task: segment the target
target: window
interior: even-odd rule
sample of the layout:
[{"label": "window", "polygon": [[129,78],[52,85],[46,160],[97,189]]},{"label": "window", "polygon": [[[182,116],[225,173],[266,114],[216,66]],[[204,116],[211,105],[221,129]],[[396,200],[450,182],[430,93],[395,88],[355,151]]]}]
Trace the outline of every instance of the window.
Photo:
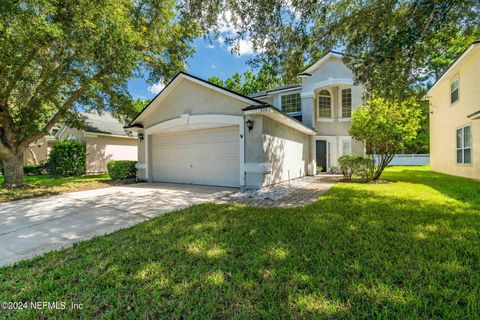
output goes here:
[{"label": "window", "polygon": [[300,93],[297,93],[293,94],[285,95],[281,96],[281,110],[286,113],[301,112],[301,102]]},{"label": "window", "polygon": [[451,105],[459,99],[459,83],[458,78],[455,78],[455,79],[451,81],[450,93],[451,99]]},{"label": "window", "polygon": [[342,156],[347,155],[351,155],[351,140],[349,139],[345,139],[341,140],[341,154]]},{"label": "window", "polygon": [[466,164],[471,163],[471,128],[472,127],[468,126],[463,128],[457,129],[456,133],[456,151],[457,163],[462,164]]},{"label": "window", "polygon": [[323,90],[319,92],[318,101],[318,117],[321,118],[331,118],[331,98],[330,94],[328,90]]},{"label": "window", "polygon": [[351,116],[352,102],[351,88],[347,88],[349,89],[343,89],[341,90],[342,100],[342,109],[341,114],[342,118],[350,118]]}]

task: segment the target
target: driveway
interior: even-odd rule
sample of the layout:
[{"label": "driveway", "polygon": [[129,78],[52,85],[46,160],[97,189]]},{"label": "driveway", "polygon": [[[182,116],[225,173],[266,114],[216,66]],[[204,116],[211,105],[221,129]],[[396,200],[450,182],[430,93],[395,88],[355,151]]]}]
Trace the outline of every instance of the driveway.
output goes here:
[{"label": "driveway", "polygon": [[70,245],[75,242],[110,233],[116,230],[130,226],[166,212],[181,209],[192,205],[211,201],[222,197],[238,189],[218,187],[157,183],[142,183],[130,185],[70,193],[60,195],[29,199],[4,203],[0,203],[0,266],[31,257],[49,251]]}]

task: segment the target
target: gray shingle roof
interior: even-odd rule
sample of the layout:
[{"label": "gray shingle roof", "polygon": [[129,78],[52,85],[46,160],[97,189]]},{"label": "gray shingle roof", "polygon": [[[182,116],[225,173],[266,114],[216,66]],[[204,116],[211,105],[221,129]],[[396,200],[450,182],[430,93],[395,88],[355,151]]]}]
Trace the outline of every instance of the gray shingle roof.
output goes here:
[{"label": "gray shingle roof", "polygon": [[269,93],[282,90],[297,88],[301,88],[301,85],[297,84],[288,84],[286,85],[278,86],[269,90],[258,92],[250,95],[251,98],[259,97],[267,95],[267,93]]},{"label": "gray shingle roof", "polygon": [[85,120],[85,130],[86,132],[107,134],[124,136],[128,136],[124,129],[123,124],[109,113],[107,112],[100,113],[91,111],[93,112],[83,112],[81,113]]}]

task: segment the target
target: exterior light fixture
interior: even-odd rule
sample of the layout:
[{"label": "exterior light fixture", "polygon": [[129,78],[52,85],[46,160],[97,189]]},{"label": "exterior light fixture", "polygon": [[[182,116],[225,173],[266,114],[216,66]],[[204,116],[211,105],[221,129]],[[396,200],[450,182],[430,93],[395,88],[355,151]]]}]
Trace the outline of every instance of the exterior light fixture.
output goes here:
[{"label": "exterior light fixture", "polygon": [[142,133],[138,133],[138,136],[139,140],[143,141],[144,139],[144,134]]},{"label": "exterior light fixture", "polygon": [[248,119],[245,123],[246,127],[250,130],[249,131],[253,129],[254,122],[253,121],[249,119],[249,121]]}]

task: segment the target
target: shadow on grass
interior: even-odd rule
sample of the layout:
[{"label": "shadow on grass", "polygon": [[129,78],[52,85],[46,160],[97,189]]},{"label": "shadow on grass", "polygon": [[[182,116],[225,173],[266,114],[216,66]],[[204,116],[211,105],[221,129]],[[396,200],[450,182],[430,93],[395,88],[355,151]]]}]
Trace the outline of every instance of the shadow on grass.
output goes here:
[{"label": "shadow on grass", "polygon": [[75,311],[19,311],[14,315],[35,318],[40,315],[49,316],[126,318],[196,318],[207,319],[238,318],[242,319],[321,318],[396,318],[406,319],[473,318],[480,313],[479,305],[480,221],[477,211],[467,206],[460,208],[443,196],[426,202],[400,193],[401,186],[390,184],[384,193],[381,185],[339,184],[310,206],[292,209],[263,209],[240,206],[204,204],[156,218],[128,229],[78,244],[71,248],[0,270],[0,301],[62,301],[81,303],[84,309]]}]

